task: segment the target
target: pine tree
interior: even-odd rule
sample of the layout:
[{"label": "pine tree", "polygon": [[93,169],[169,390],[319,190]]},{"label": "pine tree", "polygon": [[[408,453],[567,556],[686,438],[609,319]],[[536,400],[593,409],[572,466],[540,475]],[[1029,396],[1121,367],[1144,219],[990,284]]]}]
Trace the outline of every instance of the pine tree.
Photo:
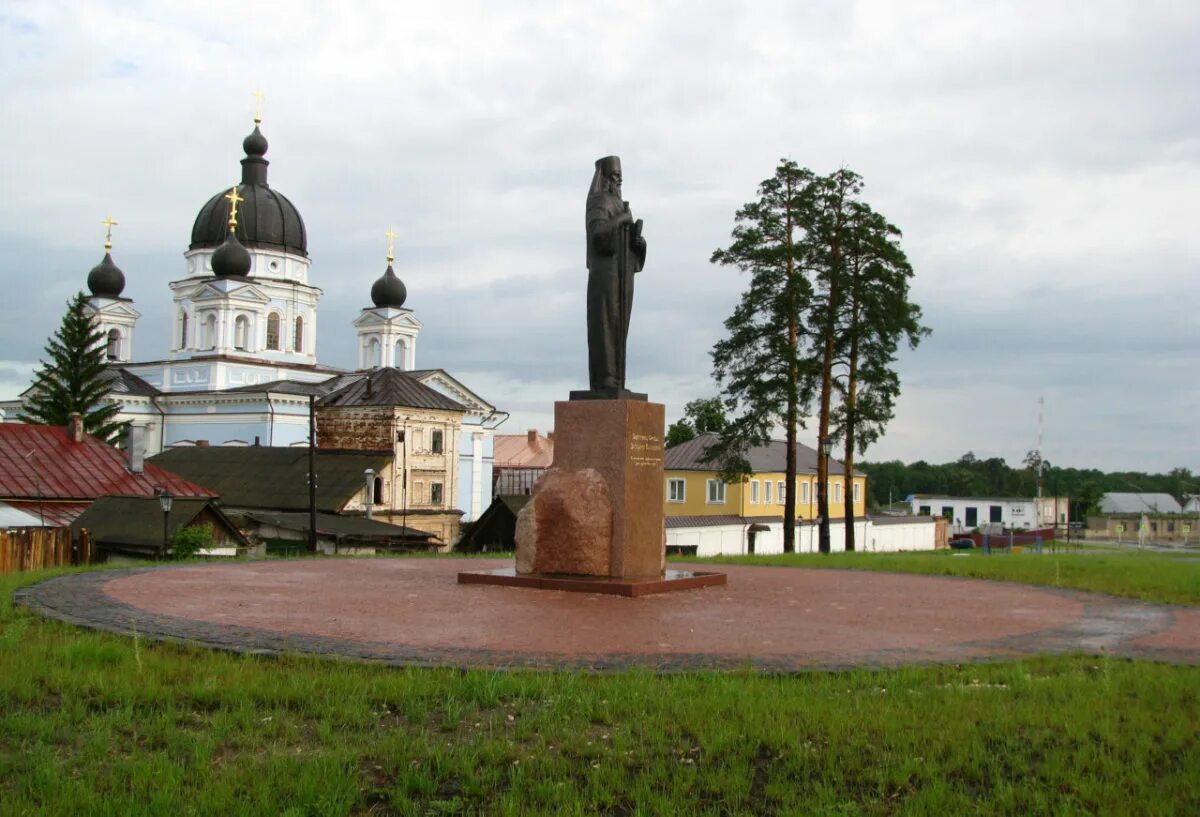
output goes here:
[{"label": "pine tree", "polygon": [[914,273],[898,243],[900,231],[863,203],[856,202],[845,254],[844,277],[845,305],[843,327],[839,334],[839,375],[833,381],[841,399],[831,418],[833,436],[842,438],[844,448],[843,461],[846,484],[844,525],[846,551],[855,551],[853,475],[856,450],[862,452],[881,435],[886,423],[892,418],[901,383],[894,366],[899,342],[905,338],[913,349],[930,331],[920,324],[921,309],[908,301],[909,280]]},{"label": "pine tree", "polygon": [[82,415],[84,430],[106,442],[114,442],[123,425],[114,421],[121,405],[106,400],[110,384],[106,362],[106,350],[102,333],[87,313],[87,298],[81,291],[71,299],[59,328],[44,347],[47,358],[35,374],[34,382],[21,419],[29,423],[52,425],[66,425],[69,413],[77,412]]},{"label": "pine tree", "polygon": [[714,373],[730,411],[740,411],[716,449],[727,479],[743,478],[750,469],[744,455],[750,446],[765,443],[775,423],[783,426],[787,437],[787,473],[784,528],[784,552],[794,548],[796,431],[815,398],[818,446],[817,501],[820,521],[819,550],[830,552],[829,460],[820,444],[840,437],[845,443],[847,546],[853,550],[853,454],[877,438],[891,415],[900,384],[893,365],[899,341],[906,337],[912,346],[928,331],[920,325],[920,309],[908,302],[908,282],[913,273],[898,243],[899,231],[861,200],[862,178],[845,167],[823,177],[786,159],[759,189],[760,199],[738,210],[731,247],[713,253],[713,262],[734,265],[752,274],[750,286],[725,326],[730,335],[713,347]]},{"label": "pine tree", "polygon": [[734,416],[711,453],[722,463],[721,477],[729,481],[743,481],[751,469],[745,455],[752,446],[766,444],[775,425],[785,428],[786,448],[783,547],[787,553],[795,551],[796,465],[797,432],[813,394],[814,373],[811,364],[811,331],[806,321],[811,306],[812,288],[809,278],[813,261],[802,233],[811,209],[812,172],[784,159],[772,177],[759,184],[759,199],[737,210],[730,247],[713,252],[712,263],[735,266],[751,275],[750,284],[725,326],[730,334],[713,347],[714,376],[720,385],[727,410]]}]

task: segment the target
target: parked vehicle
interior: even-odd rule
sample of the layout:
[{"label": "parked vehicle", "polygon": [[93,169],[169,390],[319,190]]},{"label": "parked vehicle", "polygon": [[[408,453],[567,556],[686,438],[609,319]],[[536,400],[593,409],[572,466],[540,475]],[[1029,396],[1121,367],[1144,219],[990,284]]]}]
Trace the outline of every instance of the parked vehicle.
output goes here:
[{"label": "parked vehicle", "polygon": [[962,550],[973,549],[975,546],[975,542],[969,538],[957,538],[949,541],[949,548],[956,550]]}]

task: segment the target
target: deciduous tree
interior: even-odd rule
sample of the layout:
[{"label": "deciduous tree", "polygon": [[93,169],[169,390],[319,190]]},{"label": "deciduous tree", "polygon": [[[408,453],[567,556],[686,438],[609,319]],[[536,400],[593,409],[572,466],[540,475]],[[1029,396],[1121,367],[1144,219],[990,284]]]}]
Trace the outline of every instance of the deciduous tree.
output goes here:
[{"label": "deciduous tree", "polygon": [[689,441],[698,435],[709,432],[722,433],[729,426],[723,403],[718,397],[694,399],[685,405],[683,416],[668,428],[666,443],[667,448]]}]

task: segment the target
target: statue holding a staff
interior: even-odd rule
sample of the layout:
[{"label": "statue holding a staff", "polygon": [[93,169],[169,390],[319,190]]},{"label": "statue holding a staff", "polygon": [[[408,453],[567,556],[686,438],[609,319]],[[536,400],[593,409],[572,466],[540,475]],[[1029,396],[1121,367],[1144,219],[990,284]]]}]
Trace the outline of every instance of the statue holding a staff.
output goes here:
[{"label": "statue holding a staff", "polygon": [[619,157],[609,156],[597,160],[586,204],[587,267],[589,272],[587,294],[587,314],[590,397],[625,397],[626,344],[634,290],[634,275],[644,267],[647,248],[646,240],[642,236],[642,221],[633,219],[628,202],[623,201],[621,190],[622,177]]}]

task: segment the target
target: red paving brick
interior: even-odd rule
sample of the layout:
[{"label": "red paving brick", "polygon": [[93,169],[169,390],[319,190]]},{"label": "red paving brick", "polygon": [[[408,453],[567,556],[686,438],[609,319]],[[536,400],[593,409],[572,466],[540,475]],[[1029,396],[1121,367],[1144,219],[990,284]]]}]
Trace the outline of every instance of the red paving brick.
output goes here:
[{"label": "red paving brick", "polygon": [[778,670],[971,660],[1079,650],[1200,664],[1200,616],[1195,611],[1078,592],[976,580],[852,571],[764,567],[721,567],[730,576],[726,586],[635,598],[456,583],[458,571],[505,566],[500,560],[414,559],[255,561],[251,562],[78,574],[31,587],[23,601],[39,612],[103,629],[186,639],[229,649],[328,653],[404,664],[474,666],[717,668],[752,666]]}]

